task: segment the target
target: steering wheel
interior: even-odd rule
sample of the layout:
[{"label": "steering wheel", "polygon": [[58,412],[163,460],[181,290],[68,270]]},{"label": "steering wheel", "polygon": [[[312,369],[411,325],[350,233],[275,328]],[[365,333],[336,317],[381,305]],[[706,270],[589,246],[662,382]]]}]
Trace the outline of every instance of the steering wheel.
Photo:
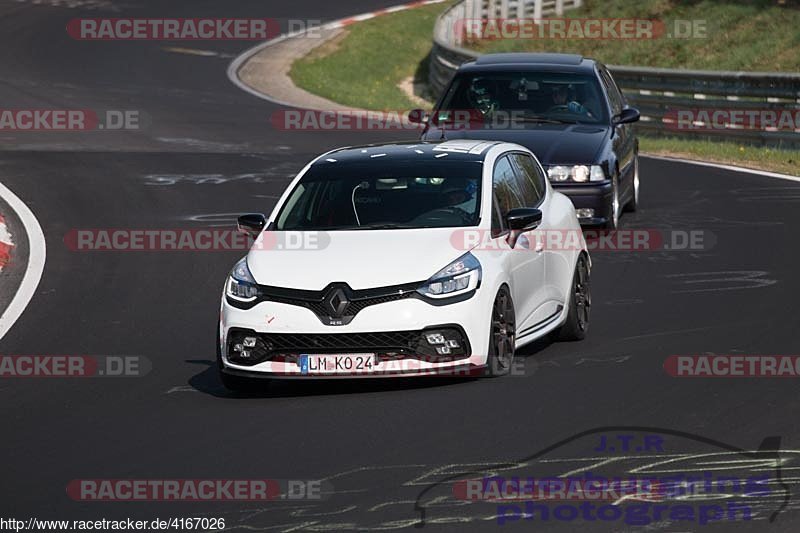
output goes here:
[{"label": "steering wheel", "polygon": [[582,110],[576,111],[570,108],[570,104],[563,104],[550,107],[547,112],[567,112],[571,113],[584,114],[590,118],[595,119],[595,115],[586,107],[582,105],[578,104]]}]

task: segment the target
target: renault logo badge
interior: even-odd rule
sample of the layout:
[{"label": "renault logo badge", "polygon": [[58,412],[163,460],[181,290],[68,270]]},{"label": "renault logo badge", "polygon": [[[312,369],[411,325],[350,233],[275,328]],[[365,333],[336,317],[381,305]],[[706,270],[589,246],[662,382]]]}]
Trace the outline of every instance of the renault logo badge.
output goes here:
[{"label": "renault logo badge", "polygon": [[349,304],[349,302],[343,289],[341,288],[335,288],[328,292],[323,302],[325,307],[330,313],[330,316],[341,317],[344,313]]}]

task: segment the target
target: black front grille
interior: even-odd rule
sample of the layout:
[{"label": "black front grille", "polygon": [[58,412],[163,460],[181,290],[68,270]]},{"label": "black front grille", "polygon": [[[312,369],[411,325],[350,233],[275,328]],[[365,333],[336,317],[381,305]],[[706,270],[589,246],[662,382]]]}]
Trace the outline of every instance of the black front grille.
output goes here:
[{"label": "black front grille", "polygon": [[418,331],[400,331],[396,332],[362,333],[312,334],[292,334],[288,333],[274,334],[261,334],[262,339],[270,345],[272,353],[298,353],[335,352],[339,353],[362,352],[411,352],[416,348],[420,334]]},{"label": "black front grille", "polygon": [[[370,306],[405,299],[414,296],[420,283],[414,283],[361,290],[353,290],[345,283],[332,283],[320,291],[300,290],[279,287],[259,286],[262,301],[271,301],[308,308],[326,325],[344,325],[350,322],[357,313]],[[341,290],[348,302],[346,306],[336,312],[327,305],[326,300],[332,292],[338,289]]]},{"label": "black front grille", "polygon": [[[234,363],[249,366],[268,360],[285,361],[295,361],[298,354],[334,353],[338,354],[355,353],[375,353],[382,359],[401,357],[421,358],[429,360],[444,361],[469,357],[470,349],[468,340],[462,328],[453,324],[412,331],[369,332],[361,333],[257,333],[251,330],[232,327],[228,335],[228,358]],[[460,348],[449,355],[438,355],[435,348],[426,341],[425,335],[432,332],[447,332],[447,336],[458,340]],[[257,337],[256,347],[247,349],[248,353],[246,359],[241,356],[242,344],[246,337]],[[234,350],[238,343],[239,353]]]}]

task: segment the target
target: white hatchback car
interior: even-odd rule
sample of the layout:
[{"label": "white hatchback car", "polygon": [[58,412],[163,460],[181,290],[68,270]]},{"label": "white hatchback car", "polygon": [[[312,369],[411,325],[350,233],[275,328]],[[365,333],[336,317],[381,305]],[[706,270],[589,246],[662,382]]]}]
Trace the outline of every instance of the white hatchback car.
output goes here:
[{"label": "white hatchback car", "polygon": [[308,164],[291,183],[268,218],[255,213],[239,217],[239,228],[256,238],[248,255],[236,264],[225,283],[217,339],[218,363],[224,385],[233,390],[252,387],[258,377],[356,377],[446,375],[502,375],[510,371],[516,349],[556,330],[561,340],[582,340],[589,325],[591,261],[571,200],[552,189],[536,156],[519,144],[461,140],[442,142],[404,143],[345,148],[326,153]]}]

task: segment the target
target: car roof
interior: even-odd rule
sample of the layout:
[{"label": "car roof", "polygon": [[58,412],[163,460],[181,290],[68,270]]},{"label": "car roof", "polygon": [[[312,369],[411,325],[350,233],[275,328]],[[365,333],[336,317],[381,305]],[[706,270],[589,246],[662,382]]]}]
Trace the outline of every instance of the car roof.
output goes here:
[{"label": "car roof", "polygon": [[510,69],[526,71],[576,72],[593,73],[597,61],[575,54],[541,53],[498,53],[482,55],[473,61],[462,64],[458,71],[463,72],[494,71],[501,71]]},{"label": "car roof", "polygon": [[371,144],[341,148],[328,153],[318,159],[314,164],[319,164],[345,162],[352,163],[378,161],[382,163],[395,162],[431,161],[443,158],[446,153],[449,161],[483,161],[490,148],[502,143],[498,141],[460,139],[437,142],[414,141],[383,144]]}]

